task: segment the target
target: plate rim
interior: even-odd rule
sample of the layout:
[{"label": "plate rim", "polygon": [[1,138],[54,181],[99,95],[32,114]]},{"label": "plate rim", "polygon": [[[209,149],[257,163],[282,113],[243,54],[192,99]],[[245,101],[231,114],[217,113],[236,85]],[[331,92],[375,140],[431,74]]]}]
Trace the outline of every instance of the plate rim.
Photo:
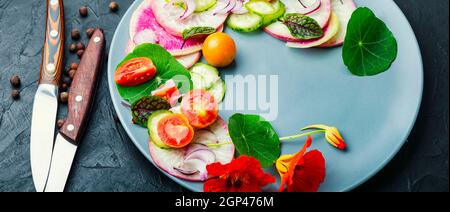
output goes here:
[{"label": "plate rim", "polygon": [[[418,42],[416,34],[410,22],[404,13],[400,8],[395,1],[392,0],[393,3],[407,23],[407,27],[411,30],[413,39],[413,48],[418,51],[420,57],[419,64],[420,72],[418,75],[418,97],[416,106],[414,116],[409,124],[408,128],[403,135],[404,139],[400,142],[376,168],[369,172],[361,179],[347,186],[338,192],[346,192],[351,191],[365,183],[372,178],[388,165],[401,149],[408,141],[408,139],[415,125],[422,105],[424,84],[424,72],[422,51]],[[134,145],[147,160],[151,162],[158,170],[182,187],[190,191],[197,192],[193,187],[187,186],[186,181],[175,177],[167,173],[158,167],[147,152],[148,148],[144,148],[140,146],[135,137],[128,127],[125,127],[127,122],[123,116],[117,111],[121,110],[117,107],[122,103],[114,98],[115,87],[116,89],[115,83],[113,83],[109,73],[111,71],[109,67],[113,67],[112,60],[108,58],[107,68],[108,88],[115,112],[123,128]],[[136,6],[134,5],[146,0],[135,0],[128,8],[117,25],[112,39],[110,44],[110,48],[108,52],[109,55],[113,55],[112,46],[117,42],[119,27],[125,24],[125,17],[134,11],[130,10]]]}]

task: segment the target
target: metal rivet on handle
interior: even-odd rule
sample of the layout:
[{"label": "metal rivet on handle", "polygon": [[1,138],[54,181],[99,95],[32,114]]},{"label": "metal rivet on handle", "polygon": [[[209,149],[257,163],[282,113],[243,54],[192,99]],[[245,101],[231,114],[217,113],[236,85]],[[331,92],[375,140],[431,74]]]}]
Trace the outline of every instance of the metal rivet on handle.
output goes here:
[{"label": "metal rivet on handle", "polygon": [[50,32],[50,36],[54,38],[58,36],[59,33],[57,32],[59,31],[53,30]]},{"label": "metal rivet on handle", "polygon": [[49,65],[48,63],[46,67],[48,71],[54,71],[56,67],[55,66],[53,63],[49,63]]},{"label": "metal rivet on handle", "polygon": [[73,131],[74,129],[74,125],[70,124],[67,126],[67,130],[69,131]]},{"label": "metal rivet on handle", "polygon": [[95,43],[97,43],[101,41],[100,37],[95,37],[94,40]]},{"label": "metal rivet on handle", "polygon": [[84,98],[80,95],[79,95],[75,97],[75,101],[77,102],[81,102],[83,99]]}]

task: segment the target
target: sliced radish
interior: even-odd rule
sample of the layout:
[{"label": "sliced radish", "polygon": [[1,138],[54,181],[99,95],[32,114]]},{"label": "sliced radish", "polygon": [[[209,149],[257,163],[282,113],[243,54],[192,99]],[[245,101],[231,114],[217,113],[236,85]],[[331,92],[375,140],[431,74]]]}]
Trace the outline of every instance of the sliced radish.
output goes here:
[{"label": "sliced radish", "polygon": [[333,38],[337,33],[339,30],[339,21],[337,17],[337,16],[332,13],[329,24],[324,30],[324,36],[318,39],[309,41],[293,42],[287,42],[286,46],[293,48],[308,48],[315,47],[319,46]]},{"label": "sliced radish", "polygon": [[[267,33],[274,37],[284,41],[293,42],[299,42],[303,40],[292,36],[288,28],[281,22],[277,21],[262,29]],[[314,11],[307,15],[317,21],[317,22],[324,30],[327,26],[330,18],[331,12],[331,0],[320,0],[320,7]],[[285,4],[286,13],[299,13],[298,10],[302,10],[303,6],[299,2],[298,0],[279,0]],[[305,5],[309,5],[313,4],[316,0],[302,0]]]},{"label": "sliced radish", "polygon": [[201,54],[200,52],[196,52],[188,55],[180,56],[175,57],[184,67],[188,69],[190,68],[198,62],[201,56]]},{"label": "sliced radish", "polygon": [[165,0],[148,0],[145,2],[150,2],[152,10],[155,16],[158,23],[169,33],[177,37],[182,37],[182,32],[186,29],[199,26],[208,27],[212,27],[218,29],[223,24],[226,19],[228,14],[221,14],[213,15],[215,8],[224,6],[222,2],[218,2],[214,7],[206,11],[199,13],[194,13],[188,18],[181,22],[177,20],[184,11],[181,7],[171,7],[170,9],[164,8]]},{"label": "sliced radish", "polygon": [[321,47],[333,47],[342,45],[345,39],[346,34],[347,30],[347,26],[353,12],[357,7],[353,0],[331,0],[333,13],[338,17],[340,23],[340,27],[338,33],[331,39],[325,43],[320,46]]},{"label": "sliced radish", "polygon": [[[207,165],[214,162],[219,162],[225,164],[231,162],[234,156],[235,149],[233,144],[228,144],[231,140],[229,136],[226,122],[220,118],[206,129],[202,129],[204,135],[196,137],[189,146],[179,149],[165,149],[157,147],[153,142],[149,142],[149,149],[151,157],[157,166],[169,174],[182,179],[190,181],[203,181],[207,179],[206,166]],[[211,143],[218,144],[227,143],[216,147],[209,147],[206,145]],[[211,139],[211,134],[206,136],[207,133],[204,130],[211,132],[217,139]],[[178,110],[174,109],[175,113]],[[194,133],[195,134],[200,131],[200,130]],[[214,161],[212,159],[214,154]]]},{"label": "sliced radish", "polygon": [[153,30],[147,29],[143,29],[145,30],[140,31],[134,35],[133,40],[134,44],[139,45],[145,43],[158,43],[158,41],[156,35]]},{"label": "sliced radish", "polygon": [[140,32],[145,30],[149,35],[148,31],[153,31],[158,42],[159,46],[160,45],[170,52],[173,56],[181,56],[191,54],[200,51],[204,39],[189,39],[183,46],[184,40],[181,38],[172,35],[166,31],[159,25],[151,9],[150,4],[151,1],[146,0],[142,3],[134,13],[132,19],[130,23],[130,37],[133,38]]},{"label": "sliced radish", "polygon": [[298,0],[298,1],[301,6],[302,7],[297,7],[296,11],[301,14],[307,15],[317,10],[321,5],[321,0],[314,0],[312,4],[308,5],[310,4],[303,3],[305,2],[303,1],[308,2],[307,0]]},{"label": "sliced radish", "polygon": [[200,160],[204,162],[206,164],[204,165],[210,164],[215,162],[216,158],[215,154],[209,149],[205,150],[203,150],[195,151],[195,152],[191,154],[186,156],[184,160],[186,161],[193,160]]}]

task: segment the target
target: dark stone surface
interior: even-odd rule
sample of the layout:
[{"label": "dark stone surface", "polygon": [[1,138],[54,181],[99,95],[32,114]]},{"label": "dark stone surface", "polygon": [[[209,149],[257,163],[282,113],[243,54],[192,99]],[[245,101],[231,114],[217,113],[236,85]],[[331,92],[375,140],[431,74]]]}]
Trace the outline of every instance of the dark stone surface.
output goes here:
[{"label": "dark stone surface", "polygon": [[[408,18],[416,33],[422,50],[425,70],[425,87],[422,107],[415,127],[406,144],[392,162],[376,176],[355,190],[357,191],[449,191],[448,167],[449,133],[448,127],[449,119],[449,79],[448,46],[449,34],[448,30],[449,6],[447,0],[424,1],[420,0],[396,0]],[[41,1],[19,0],[0,0],[0,156],[0,191],[34,191],[29,160],[29,144],[32,102],[37,86],[43,41],[45,16],[45,5]],[[101,74],[96,103],[93,108],[93,117],[90,122],[83,143],[79,149],[67,186],[67,191],[183,191],[185,190],[163,175],[144,158],[132,143],[119,123],[114,120],[115,113],[108,93],[106,69]],[[111,13],[108,7],[110,0],[65,0],[65,6],[67,36],[74,27],[82,31],[82,41],[87,42],[85,30],[90,27],[100,27],[104,29],[108,41],[111,41],[116,26],[132,1],[128,0],[117,0],[121,9],[116,13]],[[8,79],[14,74],[20,75],[22,81],[20,101],[13,101],[10,96],[11,90]],[[89,17],[79,18],[78,9],[85,4],[89,9]],[[74,61],[78,61],[76,55],[70,54],[66,52],[66,68]],[[61,106],[59,117],[65,117],[66,106]],[[70,38],[66,41],[67,47],[71,42]]]}]

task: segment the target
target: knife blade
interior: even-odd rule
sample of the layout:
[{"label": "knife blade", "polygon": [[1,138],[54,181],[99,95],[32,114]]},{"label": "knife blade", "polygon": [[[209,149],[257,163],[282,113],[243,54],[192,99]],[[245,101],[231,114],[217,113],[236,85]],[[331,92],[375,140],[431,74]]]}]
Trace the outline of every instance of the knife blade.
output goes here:
[{"label": "knife blade", "polygon": [[64,9],[62,0],[47,0],[46,33],[44,43],[40,76],[38,89],[35,95],[33,106],[32,117],[30,141],[30,160],[33,180],[35,187],[38,192],[43,192],[49,172],[54,139],[55,127],[58,105],[58,88],[61,76],[63,54],[64,50]]},{"label": "knife blade", "polygon": [[102,30],[97,29],[93,35],[80,62],[79,66],[72,82],[69,94],[68,107],[68,114],[66,122],[59,131],[55,144],[51,161],[51,166],[46,185],[45,192],[60,192],[64,191],[65,184],[69,175],[72,164],[88,121],[90,110],[94,97],[97,85],[97,79],[102,66],[102,61],[104,53],[105,39]]}]

